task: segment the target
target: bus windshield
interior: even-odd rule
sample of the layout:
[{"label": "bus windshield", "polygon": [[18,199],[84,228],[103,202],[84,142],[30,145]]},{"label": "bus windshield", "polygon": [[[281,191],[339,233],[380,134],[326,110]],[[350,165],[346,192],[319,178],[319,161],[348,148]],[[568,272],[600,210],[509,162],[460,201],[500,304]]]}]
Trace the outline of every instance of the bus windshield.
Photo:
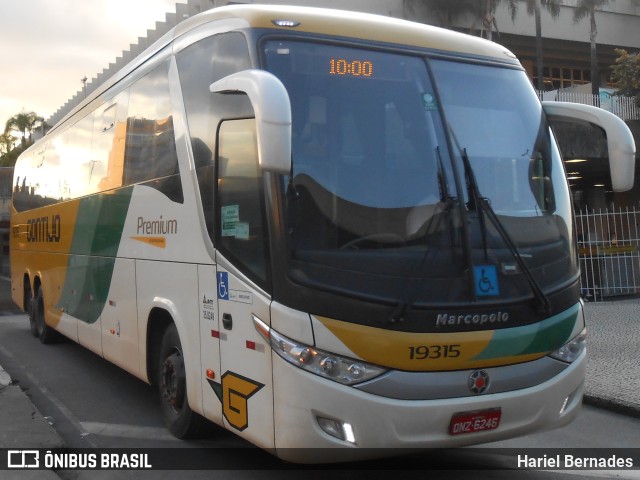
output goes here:
[{"label": "bus windshield", "polygon": [[[290,251],[290,276],[299,283],[388,303],[406,296],[407,285],[418,280],[419,287],[408,296],[412,305],[444,304],[501,298],[518,299],[532,296],[530,287],[499,232],[471,204],[464,155],[476,178],[479,194],[486,199],[535,279],[549,289],[564,286],[577,275],[572,233],[569,194],[558,150],[537,98],[523,70],[308,42],[275,40],[264,43],[266,68],[280,78],[289,92],[292,109],[292,175],[283,186]],[[478,299],[467,277],[474,265],[494,265],[497,272],[506,272],[512,277],[485,297]]]}]

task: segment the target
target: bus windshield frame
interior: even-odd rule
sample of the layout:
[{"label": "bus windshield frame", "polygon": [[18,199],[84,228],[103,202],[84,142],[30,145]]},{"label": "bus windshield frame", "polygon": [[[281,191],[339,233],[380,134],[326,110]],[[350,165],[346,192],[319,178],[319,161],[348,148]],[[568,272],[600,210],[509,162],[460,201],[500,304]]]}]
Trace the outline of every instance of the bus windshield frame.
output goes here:
[{"label": "bus windshield frame", "polygon": [[[389,306],[409,303],[411,308],[529,301],[534,294],[523,269],[549,293],[574,285],[578,276],[573,237],[570,197],[558,148],[538,100],[522,68],[406,51],[391,51],[293,38],[264,39],[261,47],[266,69],[281,79],[290,94],[293,120],[292,175],[281,183],[288,245],[287,271],[294,284]],[[519,265],[500,232],[471,205],[462,154],[467,155],[480,191],[525,263]],[[498,283],[488,294],[473,286],[480,267],[488,267]],[[339,318],[348,316],[328,307],[322,313]],[[478,81],[482,83],[483,97],[473,94]]]}]

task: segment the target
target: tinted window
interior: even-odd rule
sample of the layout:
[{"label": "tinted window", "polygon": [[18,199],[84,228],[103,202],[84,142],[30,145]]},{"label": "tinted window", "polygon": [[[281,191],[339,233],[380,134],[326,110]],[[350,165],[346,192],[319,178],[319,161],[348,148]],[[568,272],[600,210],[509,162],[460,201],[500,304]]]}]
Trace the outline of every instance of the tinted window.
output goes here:
[{"label": "tinted window", "polygon": [[217,244],[222,251],[234,259],[236,265],[250,277],[263,284],[267,281],[268,275],[267,237],[261,172],[258,166],[257,143],[254,119],[223,122],[219,131],[218,179],[218,203],[219,207],[217,237]]},{"label": "tinted window", "polygon": [[233,73],[251,68],[251,64],[245,37],[239,33],[227,33],[206,38],[188,47],[177,55],[177,60],[190,133],[195,164],[208,233],[213,237],[213,153],[215,149],[215,133],[221,118],[247,117],[253,115],[250,104],[245,96],[211,94],[209,90],[210,84]]},{"label": "tinted window", "polygon": [[124,157],[128,102],[128,89],[119,94],[111,101],[97,110],[94,125],[92,150],[95,163],[92,175],[98,179],[98,191],[103,191],[122,186],[123,182]]},{"label": "tinted window", "polygon": [[165,62],[137,81],[128,89],[121,92],[112,99],[61,132],[52,136],[48,142],[26,157],[22,157],[16,166],[16,178],[14,188],[14,206],[19,211],[38,207],[136,183],[144,183],[163,192],[174,201],[183,202],[183,194],[180,181],[168,77],[168,63]]},{"label": "tinted window", "polygon": [[129,92],[129,107],[126,128],[126,139],[123,184],[128,185],[166,177],[175,176],[174,181],[156,182],[154,186],[176,201],[182,201],[182,193],[178,175],[179,174],[168,77],[168,64],[164,63],[132,85]]}]

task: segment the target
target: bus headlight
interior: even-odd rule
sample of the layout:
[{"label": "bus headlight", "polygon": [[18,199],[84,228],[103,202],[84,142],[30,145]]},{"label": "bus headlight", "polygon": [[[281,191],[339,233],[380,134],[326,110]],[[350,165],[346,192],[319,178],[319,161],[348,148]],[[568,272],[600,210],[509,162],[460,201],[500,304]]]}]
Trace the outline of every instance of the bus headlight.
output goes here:
[{"label": "bus headlight", "polygon": [[385,373],[386,369],[364,362],[317,349],[290,339],[272,329],[254,315],[253,319],[256,329],[270,345],[277,354],[291,364],[322,377],[347,385],[352,385],[366,381]]},{"label": "bus headlight", "polygon": [[557,350],[549,355],[553,358],[568,363],[573,363],[581,354],[586,348],[586,342],[587,334],[586,329],[583,329],[581,333]]}]

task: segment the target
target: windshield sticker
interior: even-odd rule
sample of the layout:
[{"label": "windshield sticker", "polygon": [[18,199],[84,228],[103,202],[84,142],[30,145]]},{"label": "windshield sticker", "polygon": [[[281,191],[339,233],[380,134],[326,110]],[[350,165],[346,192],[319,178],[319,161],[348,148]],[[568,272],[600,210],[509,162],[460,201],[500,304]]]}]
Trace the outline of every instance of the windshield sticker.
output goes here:
[{"label": "windshield sticker", "polygon": [[476,288],[476,296],[497,296],[500,294],[496,267],[493,265],[474,266],[474,276]]},{"label": "windshield sticker", "polygon": [[422,93],[422,101],[425,111],[433,111],[437,110],[436,100],[433,94],[424,92],[426,93]]},{"label": "windshield sticker", "polygon": [[234,205],[223,206],[221,209],[222,225],[222,229],[221,234],[223,237],[228,236],[236,236],[236,231],[239,220],[239,205]]},{"label": "windshield sticker", "polygon": [[237,239],[244,240],[249,240],[249,223],[245,222],[239,222],[236,224],[235,231],[235,236]]}]

